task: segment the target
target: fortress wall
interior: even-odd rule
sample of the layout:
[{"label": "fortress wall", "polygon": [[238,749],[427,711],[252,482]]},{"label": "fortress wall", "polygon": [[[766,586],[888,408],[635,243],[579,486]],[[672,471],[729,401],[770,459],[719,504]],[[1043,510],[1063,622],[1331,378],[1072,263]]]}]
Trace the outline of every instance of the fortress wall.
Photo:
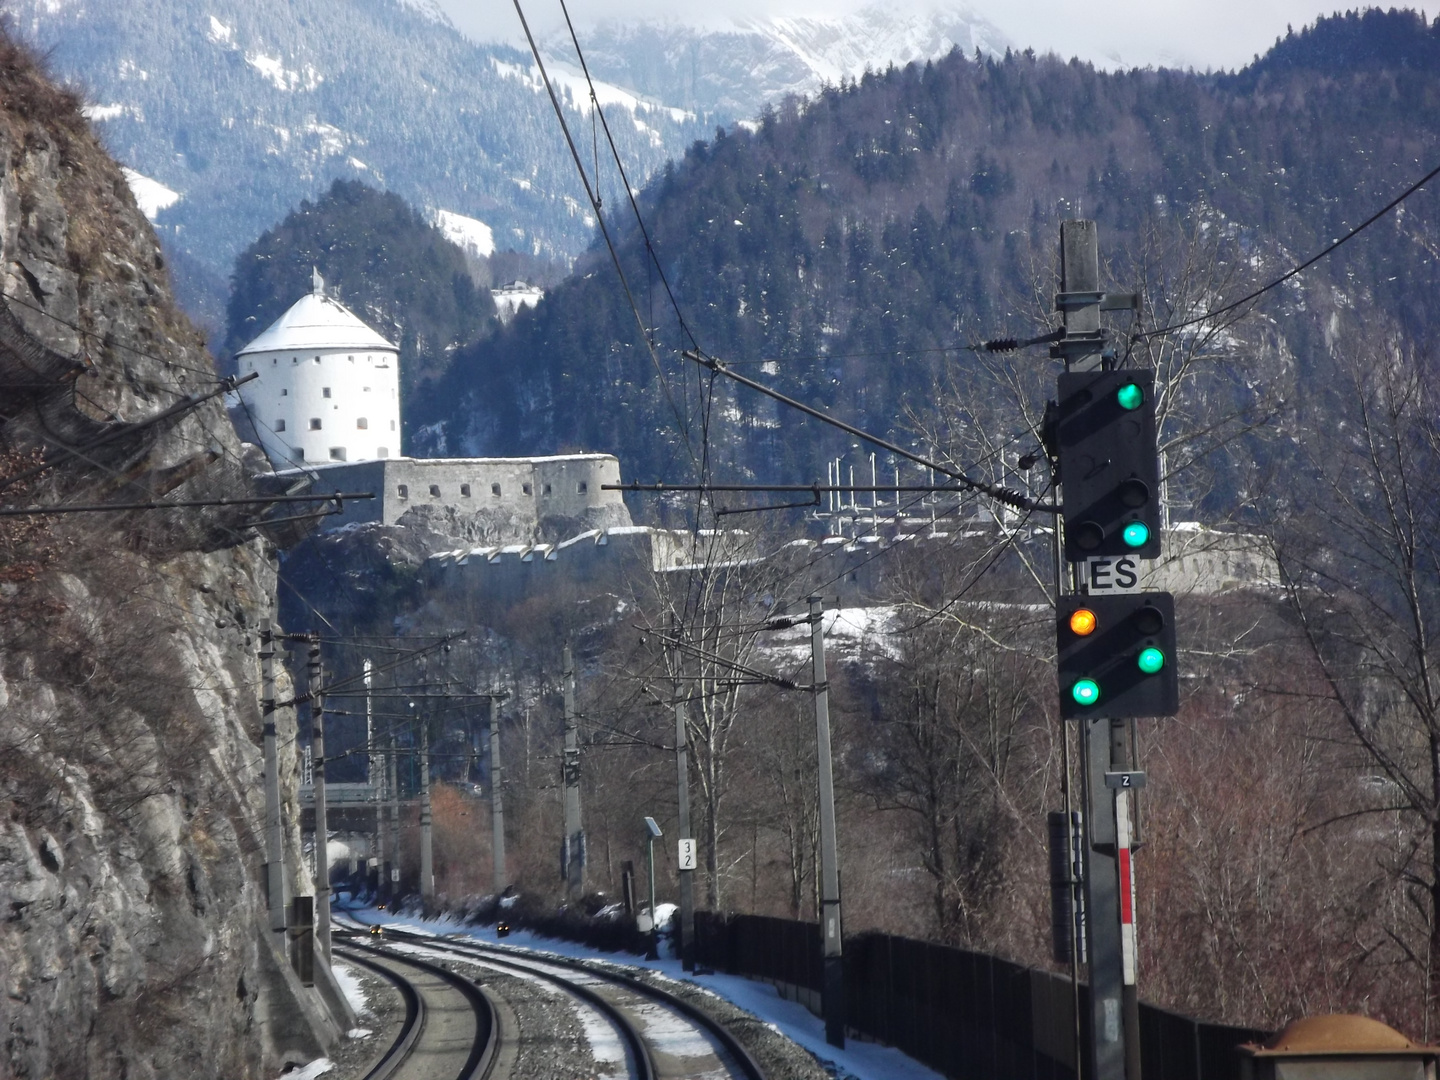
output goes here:
[{"label": "fortress wall", "polygon": [[[450,508],[463,515],[498,510],[516,522],[517,540],[533,537],[545,517],[583,518],[589,513],[606,509],[622,522],[630,520],[620,491],[601,491],[601,484],[620,482],[619,460],[610,455],[588,454],[538,458],[423,459],[401,458],[320,465],[311,470],[318,478],[312,486],[313,491],[372,491],[376,499],[345,504],[345,514],[326,520],[327,529],[359,522],[377,522],[394,526],[411,509],[429,506]],[[306,474],[297,469],[284,472],[299,478]]]}]

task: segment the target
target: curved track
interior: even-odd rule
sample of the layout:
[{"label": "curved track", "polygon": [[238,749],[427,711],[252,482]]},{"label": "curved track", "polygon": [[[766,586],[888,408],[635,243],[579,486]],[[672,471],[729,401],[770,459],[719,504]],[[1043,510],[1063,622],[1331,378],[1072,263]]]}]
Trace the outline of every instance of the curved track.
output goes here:
[{"label": "curved track", "polygon": [[405,1017],[397,1038],[364,1076],[364,1080],[481,1080],[489,1075],[497,1049],[497,1022],[490,1001],[474,984],[440,966],[411,956],[401,956],[352,940],[342,942],[337,936],[333,954],[369,970],[395,985],[405,1003]]},{"label": "curved track", "polygon": [[387,927],[387,938],[405,943],[408,949],[419,948],[558,985],[604,1016],[624,1041],[634,1080],[677,1080],[688,1077],[703,1077],[707,1080],[766,1080],[764,1072],[740,1042],[723,1025],[692,1004],[640,980],[553,957],[535,957],[524,950],[501,947],[473,941],[442,939]]}]

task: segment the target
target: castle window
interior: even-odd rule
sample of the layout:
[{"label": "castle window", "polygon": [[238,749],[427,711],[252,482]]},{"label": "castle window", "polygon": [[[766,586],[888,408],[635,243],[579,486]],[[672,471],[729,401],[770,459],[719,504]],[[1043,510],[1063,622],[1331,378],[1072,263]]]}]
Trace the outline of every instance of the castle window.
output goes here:
[{"label": "castle window", "polygon": [[298,364],[298,357],[292,357],[292,364]]},{"label": "castle window", "polygon": [[281,396],[288,396],[288,388],[281,388]]},{"label": "castle window", "polygon": [[462,497],[470,497],[471,493],[471,489],[469,484],[462,484],[460,488],[460,493]]},{"label": "castle window", "polygon": [[398,497],[401,499],[408,499],[408,485],[404,484],[398,484],[397,489]]},{"label": "castle window", "polygon": [[355,359],[353,355],[351,355],[347,357],[347,358],[350,363],[354,363],[354,359]]},{"label": "castle window", "polygon": [[501,496],[502,492],[501,486],[498,482],[491,485],[491,490],[492,496],[497,497]]},{"label": "castle window", "polygon": [[329,400],[332,396],[331,387],[322,387],[322,397]]},{"label": "castle window", "polygon": [[332,447],[329,451],[330,459],[334,461],[343,461],[347,460],[346,453],[346,449],[342,447]]},{"label": "castle window", "polygon": [[320,418],[311,418],[309,422],[309,430],[315,431],[322,429],[322,422]]},{"label": "castle window", "polygon": [[318,354],[314,358],[314,363],[318,364],[321,362],[321,358]]},{"label": "castle window", "polygon": [[390,430],[395,432],[396,428],[396,421],[392,419],[390,422]]},{"label": "castle window", "polygon": [[366,386],[362,388],[362,392],[370,392],[371,388],[368,386]]},{"label": "castle window", "polygon": [[588,492],[588,483],[585,481],[580,481],[577,486],[577,493],[584,494]]},{"label": "castle window", "polygon": [[389,452],[388,447],[378,447],[376,451],[376,456],[381,459],[388,458]]},{"label": "castle window", "polygon": [[522,491],[524,495],[529,496],[533,495],[533,485],[527,482],[522,484]]},{"label": "castle window", "polygon": [[276,357],[272,357],[272,366],[278,364],[278,358]]},{"label": "castle window", "polygon": [[439,485],[430,485],[429,490],[431,496],[436,498],[440,497],[441,493]]},{"label": "castle window", "polygon": [[361,417],[357,419],[356,425],[358,430],[368,430],[368,418]]},{"label": "castle window", "polygon": [[278,433],[286,431],[286,423],[284,419],[278,419],[273,430]]},{"label": "castle window", "polygon": [[549,482],[543,485],[543,495],[548,496],[552,494],[552,486]]}]

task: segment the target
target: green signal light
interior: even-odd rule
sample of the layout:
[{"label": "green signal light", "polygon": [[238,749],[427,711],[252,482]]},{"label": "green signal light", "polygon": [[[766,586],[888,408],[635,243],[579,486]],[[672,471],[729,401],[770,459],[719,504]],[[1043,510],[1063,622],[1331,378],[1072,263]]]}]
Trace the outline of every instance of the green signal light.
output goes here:
[{"label": "green signal light", "polygon": [[1153,647],[1147,647],[1138,655],[1137,664],[1140,670],[1146,674],[1155,674],[1162,670],[1165,664],[1165,655],[1160,649]]},{"label": "green signal light", "polygon": [[1135,383],[1131,382],[1120,387],[1116,393],[1116,398],[1121,407],[1131,412],[1139,407],[1146,401],[1143,389]]},{"label": "green signal light", "polygon": [[1122,540],[1128,547],[1137,548],[1144,546],[1150,538],[1150,530],[1144,522],[1135,521],[1126,525],[1122,532]]},{"label": "green signal light", "polygon": [[1089,706],[1098,702],[1100,695],[1099,685],[1093,680],[1087,678],[1078,680],[1072,687],[1071,696],[1076,703],[1082,706]]}]

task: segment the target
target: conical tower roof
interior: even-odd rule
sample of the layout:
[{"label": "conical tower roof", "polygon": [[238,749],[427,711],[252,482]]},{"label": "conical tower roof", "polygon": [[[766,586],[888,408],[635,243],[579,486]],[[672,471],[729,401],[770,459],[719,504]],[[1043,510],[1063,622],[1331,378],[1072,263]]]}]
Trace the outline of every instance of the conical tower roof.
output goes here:
[{"label": "conical tower roof", "polygon": [[387,341],[335,299],[325,295],[323,280],[317,272],[314,276],[315,291],[304,296],[258,336],[236,354],[281,351],[304,351],[317,348],[396,351],[396,346]]}]

